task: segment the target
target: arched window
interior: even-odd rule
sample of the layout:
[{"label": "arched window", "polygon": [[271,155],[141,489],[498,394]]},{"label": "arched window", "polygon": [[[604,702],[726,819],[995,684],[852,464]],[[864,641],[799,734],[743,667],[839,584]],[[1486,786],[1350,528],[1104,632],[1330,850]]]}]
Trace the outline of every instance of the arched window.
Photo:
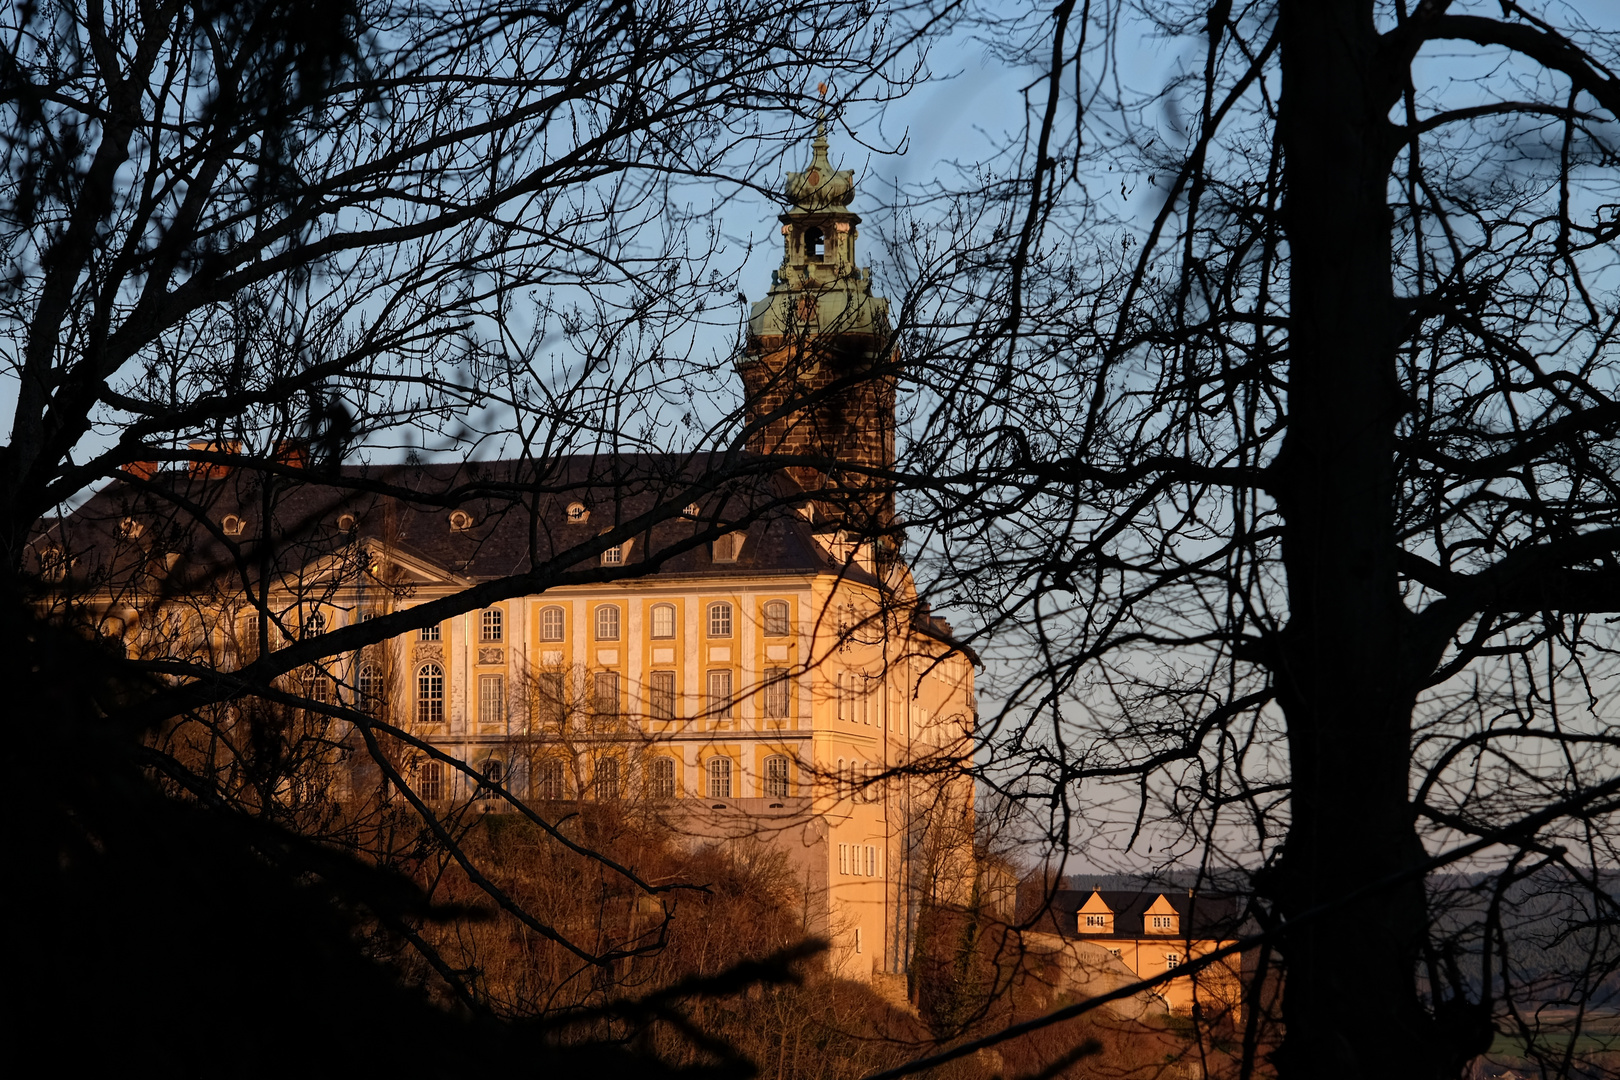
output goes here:
[{"label": "arched window", "polygon": [[221,521],[221,529],[224,534],[230,536],[238,536],[243,532],[244,524],[243,520],[239,515],[229,514],[223,517]]},{"label": "arched window", "polygon": [[676,611],[674,606],[670,604],[656,604],[651,611],[651,637],[655,639],[672,639],[675,635],[675,619]]},{"label": "arched window", "polygon": [[775,637],[790,635],[790,607],[785,601],[773,600],[764,605],[764,634]]},{"label": "arched window", "polygon": [[620,612],[618,607],[613,605],[603,605],[596,608],[595,619],[595,636],[597,641],[617,641],[620,637]]},{"label": "arched window", "polygon": [[730,798],[732,786],[732,764],[729,758],[721,756],[709,758],[708,765],[708,794],[710,798]]},{"label": "arched window", "polygon": [[563,764],[560,760],[548,759],[538,763],[538,772],[537,795],[541,800],[559,800],[564,798],[564,781]]},{"label": "arched window", "polygon": [[417,718],[419,723],[435,723],[442,722],[444,718],[444,670],[437,664],[429,663],[421,666],[418,671],[417,682]]},{"label": "arched window", "polygon": [[824,232],[818,227],[813,226],[806,229],[803,235],[804,253],[807,260],[814,261],[822,261],[824,254]]},{"label": "arched window", "polygon": [[660,756],[653,759],[650,770],[651,778],[651,794],[654,799],[666,800],[674,798],[676,793],[675,776],[675,764],[672,758]]},{"label": "arched window", "polygon": [[765,759],[765,793],[768,798],[786,798],[789,793],[789,760],[784,756],[776,755]]},{"label": "arched window", "polygon": [[565,621],[563,608],[555,606],[543,608],[540,617],[541,641],[564,641],[564,631]]},{"label": "arched window", "polygon": [[712,638],[728,638],[732,636],[732,605],[724,602],[718,602],[710,605],[708,609],[708,636]]},{"label": "arched window", "polygon": [[376,663],[366,662],[360,667],[356,684],[360,709],[376,715],[385,700],[385,687],[382,669]]},{"label": "arched window", "polygon": [[326,630],[326,620],[324,614],[318,610],[311,610],[302,623],[303,637],[310,638],[321,635]]},{"label": "arched window", "polygon": [[460,509],[450,512],[448,519],[452,531],[465,531],[471,528],[475,522],[472,515],[465,511]]},{"label": "arched window", "polygon": [[491,608],[483,611],[481,615],[480,640],[486,643],[498,643],[503,641],[503,611],[498,608]]},{"label": "arched window", "polygon": [[595,798],[599,801],[617,800],[620,796],[619,762],[616,758],[605,756],[597,759],[595,766],[594,779]]}]

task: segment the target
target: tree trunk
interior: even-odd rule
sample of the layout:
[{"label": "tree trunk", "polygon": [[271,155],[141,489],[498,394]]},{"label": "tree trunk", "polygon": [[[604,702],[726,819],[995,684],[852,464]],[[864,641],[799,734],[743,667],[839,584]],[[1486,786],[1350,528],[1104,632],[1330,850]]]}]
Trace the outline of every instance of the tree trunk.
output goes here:
[{"label": "tree trunk", "polygon": [[[1275,653],[1278,697],[1287,719],[1293,780],[1290,832],[1273,890],[1281,913],[1290,917],[1401,870],[1422,856],[1407,798],[1414,683],[1402,662],[1408,616],[1397,589],[1395,426],[1402,411],[1396,364],[1391,252],[1389,86],[1370,7],[1365,0],[1285,0],[1282,4],[1282,90],[1280,128],[1286,171],[1284,219],[1290,258],[1289,430],[1274,472],[1286,529],[1283,551],[1289,590],[1288,622]],[[1437,1043],[1435,1025],[1414,984],[1427,922],[1422,884],[1413,881],[1290,931],[1285,940],[1284,1043],[1277,1062],[1283,1077],[1438,1077],[1455,1070],[1455,1056]]]}]

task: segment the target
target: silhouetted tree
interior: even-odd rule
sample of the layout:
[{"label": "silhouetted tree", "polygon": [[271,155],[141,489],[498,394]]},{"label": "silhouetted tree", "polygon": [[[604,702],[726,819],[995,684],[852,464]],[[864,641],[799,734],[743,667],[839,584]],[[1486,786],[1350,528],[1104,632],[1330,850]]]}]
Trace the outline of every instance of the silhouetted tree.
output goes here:
[{"label": "silhouetted tree", "polygon": [[[227,1054],[245,1071],[277,1072],[336,1037],[358,1061],[381,1042],[415,1065],[453,1074],[475,1067],[439,1037],[459,1025],[490,1050],[481,1072],[519,1045],[447,965],[437,974],[478,1022],[436,1010],[370,959],[410,945],[432,910],[402,876],[332,854],[335,839],[401,868],[413,843],[454,849],[458,827],[413,801],[414,824],[379,811],[367,841],[301,794],[297,773],[338,764],[327,722],[356,723],[383,774],[410,783],[386,716],[352,694],[327,694],[325,658],[358,654],[427,621],[545,588],[622,537],[590,535],[577,552],[424,611],[381,606],[373,619],[323,633],[267,601],[274,573],[345,549],[328,522],[289,508],[310,488],[455,506],[473,493],[513,501],[569,452],[731,446],[734,396],[703,408],[730,359],[691,345],[702,325],[735,326],[735,282],[707,210],[769,170],[821,109],[814,81],[847,76],[855,99],[878,102],[911,80],[907,48],[865,3],[564,2],[530,7],[477,0],[72,1],[8,4],[0,21],[0,249],[7,259],[0,306],[10,425],[0,456],[0,663],[16,730],[5,751],[15,803],[32,815],[16,877],[32,882],[19,980],[31,986],[19,1029],[66,1046],[93,1014],[119,1029],[95,1045],[188,1072],[214,1071]],[[201,594],[184,536],[209,538],[223,553],[214,595],[237,597],[249,628],[240,638],[174,615],[131,636],[105,601]],[[466,454],[493,448],[526,464],[505,488],[474,476],[443,490],[402,492],[377,475],[336,464],[412,453],[432,440]],[[124,531],[127,578],[87,580],[57,516],[111,482],[141,509]],[[214,519],[207,482],[224,473],[262,511],[245,534]],[[679,480],[648,517],[674,513],[737,464],[723,455]],[[611,970],[611,958],[578,947],[576,960]],[[253,734],[224,755],[219,741],[247,729]]]},{"label": "silhouetted tree", "polygon": [[[917,414],[902,432],[903,511],[935,559],[936,595],[978,608],[976,644],[1005,673],[982,725],[984,779],[1023,799],[1058,851],[1151,853],[1153,864],[1252,873],[1256,916],[1285,970],[1278,1076],[1452,1076],[1491,1044],[1493,1025],[1537,1041],[1530,1014],[1559,995],[1578,1005],[1613,1002],[1615,939],[1615,611],[1620,611],[1620,398],[1615,201],[1620,39],[1574,7],[1320,0],[1154,4],[1064,1],[1038,11],[977,13],[979,35],[1002,61],[1031,69],[1026,127],[999,161],[921,193],[896,252],[914,281],[906,362]],[[1585,946],[1557,984],[1526,985],[1522,902],[1553,887],[1581,894],[1562,926]],[[1165,83],[1140,88],[1139,38],[1175,54]],[[1556,1038],[1540,1051],[1553,1070],[1574,1069]],[[1436,875],[1440,861],[1465,857],[1474,877]]]}]

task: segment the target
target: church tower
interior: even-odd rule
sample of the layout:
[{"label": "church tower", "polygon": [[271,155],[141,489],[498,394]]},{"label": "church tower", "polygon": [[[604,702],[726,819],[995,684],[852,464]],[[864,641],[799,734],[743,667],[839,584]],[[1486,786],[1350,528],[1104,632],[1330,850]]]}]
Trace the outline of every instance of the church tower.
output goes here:
[{"label": "church tower", "polygon": [[751,307],[746,345],[737,362],[746,390],[746,422],[753,428],[747,446],[755,452],[799,458],[785,469],[813,498],[817,524],[863,536],[879,536],[893,527],[894,493],[887,475],[894,463],[895,391],[894,362],[897,354],[891,339],[887,301],[871,294],[869,270],[857,267],[855,253],[860,218],[848,209],[855,192],[853,171],[832,168],[824,127],[813,142],[811,162],[803,172],[789,172],[785,191],[790,208],[782,215],[783,259],[766,298]]}]

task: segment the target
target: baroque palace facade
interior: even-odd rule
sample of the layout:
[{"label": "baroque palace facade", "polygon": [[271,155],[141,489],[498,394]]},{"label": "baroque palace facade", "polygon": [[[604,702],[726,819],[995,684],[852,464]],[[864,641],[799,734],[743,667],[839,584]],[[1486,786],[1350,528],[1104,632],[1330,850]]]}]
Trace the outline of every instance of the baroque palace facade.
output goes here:
[{"label": "baroque palace facade", "polygon": [[[810,896],[813,927],[833,940],[833,966],[849,975],[905,971],[919,905],[966,900],[974,885],[972,786],[957,767],[972,738],[974,657],[918,600],[896,548],[892,495],[873,480],[893,461],[895,387],[885,305],[856,264],[853,173],[833,169],[819,137],[808,169],[789,175],[783,261],[766,299],[754,305],[738,369],[746,390],[751,470],[703,453],[577,455],[537,462],[352,466],[298,480],[307,457],[289,451],[285,475],[230,466],[230,446],[197,444],[208,460],[167,468],[137,466],[35,542],[46,580],[69,581],[131,650],[232,671],[267,649],[555,565],[571,583],[429,622],[408,635],[321,660],[288,684],[310,712],[332,704],[333,743],[353,752],[331,796],[354,801],[402,787],[428,806],[500,812],[514,798],[546,814],[582,800],[645,799],[697,843],[752,839],[784,848]],[[419,742],[395,767],[375,763],[340,712],[366,711]],[[612,547],[594,539],[639,518],[648,524]],[[868,466],[862,475],[830,476],[822,461]]]}]

